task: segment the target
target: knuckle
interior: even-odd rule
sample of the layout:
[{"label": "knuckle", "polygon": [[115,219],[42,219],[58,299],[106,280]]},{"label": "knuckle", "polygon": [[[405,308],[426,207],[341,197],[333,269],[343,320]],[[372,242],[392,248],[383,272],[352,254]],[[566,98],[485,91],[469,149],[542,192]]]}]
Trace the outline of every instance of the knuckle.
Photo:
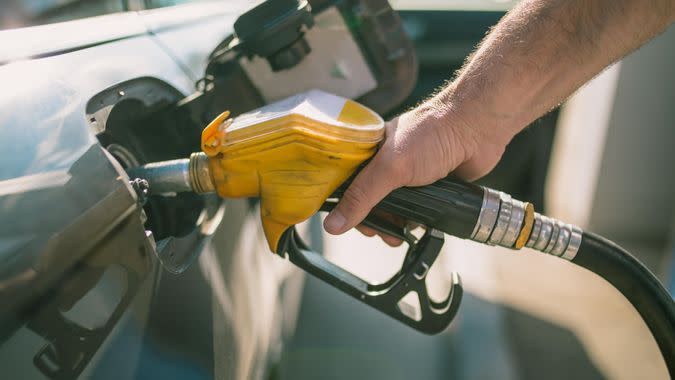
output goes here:
[{"label": "knuckle", "polygon": [[402,243],[403,242],[399,239],[385,234],[380,234],[381,239],[388,245],[392,247],[397,247],[401,245]]},{"label": "knuckle", "polygon": [[410,159],[409,154],[406,150],[406,152],[400,152],[395,155],[391,162],[391,167],[394,172],[400,175],[406,172],[410,164]]},{"label": "knuckle", "polygon": [[408,174],[411,172],[409,169],[411,161],[410,159],[410,155],[407,150],[400,150],[395,150],[387,151],[387,154],[383,155],[382,160],[383,165],[387,173],[387,180],[391,182],[394,185],[401,185],[406,183]]},{"label": "knuckle", "polygon": [[353,183],[345,193],[341,199],[340,204],[343,210],[351,217],[355,217],[354,213],[355,214],[361,214],[368,211],[368,193],[357,183]]}]

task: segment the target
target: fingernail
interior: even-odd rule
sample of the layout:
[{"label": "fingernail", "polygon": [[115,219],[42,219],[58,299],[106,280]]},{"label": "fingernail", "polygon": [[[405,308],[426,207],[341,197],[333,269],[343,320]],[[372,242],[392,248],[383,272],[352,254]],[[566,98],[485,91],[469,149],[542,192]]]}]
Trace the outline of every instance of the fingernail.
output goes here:
[{"label": "fingernail", "polygon": [[326,231],[332,234],[339,234],[344,226],[346,220],[344,216],[339,211],[335,210],[329,214],[326,218],[324,222],[324,227]]}]

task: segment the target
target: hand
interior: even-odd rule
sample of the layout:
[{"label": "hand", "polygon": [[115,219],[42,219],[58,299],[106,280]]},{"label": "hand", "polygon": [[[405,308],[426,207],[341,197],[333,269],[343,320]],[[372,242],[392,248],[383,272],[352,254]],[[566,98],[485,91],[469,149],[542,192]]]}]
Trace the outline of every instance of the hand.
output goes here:
[{"label": "hand", "polygon": [[[503,132],[501,128],[494,128],[492,133],[483,133],[485,126],[457,117],[450,107],[433,99],[385,124],[385,140],[372,160],[355,178],[336,207],[324,221],[324,227],[330,234],[341,234],[358,225],[368,214],[374,206],[394,189],[405,186],[420,186],[430,184],[452,172],[467,180],[474,180],[488,173],[496,164],[503,154],[504,148],[512,136]],[[400,240],[390,236],[380,234],[385,242],[393,246],[401,244]],[[360,225],[359,230],[366,235],[371,236],[376,235],[376,230]]]}]

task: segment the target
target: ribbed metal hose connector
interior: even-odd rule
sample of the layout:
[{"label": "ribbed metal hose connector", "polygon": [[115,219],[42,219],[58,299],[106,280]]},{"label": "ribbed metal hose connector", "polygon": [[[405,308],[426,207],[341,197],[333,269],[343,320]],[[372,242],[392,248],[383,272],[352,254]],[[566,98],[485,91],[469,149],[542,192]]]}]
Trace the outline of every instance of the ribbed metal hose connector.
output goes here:
[{"label": "ribbed metal hose connector", "polygon": [[513,249],[519,249],[526,247],[569,260],[574,258],[581,242],[582,231],[579,227],[547,217],[535,212],[532,204],[519,201],[506,194],[483,186],[484,194],[483,201],[478,220],[474,228],[471,240],[492,245],[497,245]]},{"label": "ribbed metal hose connector", "polygon": [[579,227],[536,213],[532,230],[525,247],[527,247],[568,260],[572,260],[575,257],[581,243],[583,231]]},{"label": "ribbed metal hose connector", "polygon": [[189,161],[189,177],[191,186],[194,192],[199,193],[207,193],[214,192],[215,190],[208,163],[208,156],[202,152],[191,153]]}]

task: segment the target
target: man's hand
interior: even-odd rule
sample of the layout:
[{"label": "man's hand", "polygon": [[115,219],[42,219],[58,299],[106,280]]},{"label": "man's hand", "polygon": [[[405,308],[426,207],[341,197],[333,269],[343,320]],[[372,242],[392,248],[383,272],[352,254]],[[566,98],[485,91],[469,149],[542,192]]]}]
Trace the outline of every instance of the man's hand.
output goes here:
[{"label": "man's hand", "polygon": [[[459,176],[468,180],[477,179],[491,170],[499,160],[511,136],[497,133],[482,133],[479,127],[468,120],[462,119],[458,116],[450,116],[449,105],[440,102],[436,99],[431,99],[422,105],[386,123],[385,140],[377,153],[368,165],[357,175],[337,206],[325,220],[324,227],[330,234],[340,234],[358,225],[368,214],[375,205],[394,189],[404,186],[418,186],[430,184],[454,171]],[[398,239],[383,234],[382,239],[390,245],[401,244]],[[368,227],[360,226],[359,230],[370,237],[377,233]]]}]

